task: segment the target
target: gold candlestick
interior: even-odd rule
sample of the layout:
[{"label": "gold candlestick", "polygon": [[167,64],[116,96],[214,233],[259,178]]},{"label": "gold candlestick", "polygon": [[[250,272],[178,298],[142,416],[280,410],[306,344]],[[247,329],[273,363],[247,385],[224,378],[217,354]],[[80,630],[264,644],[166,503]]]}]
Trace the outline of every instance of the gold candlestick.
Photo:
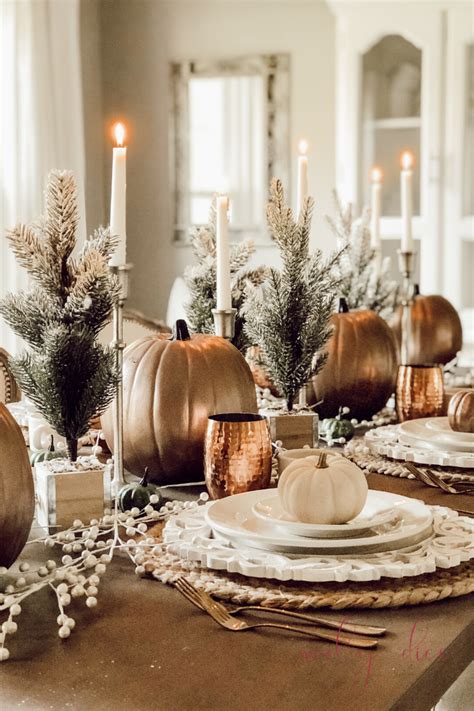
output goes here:
[{"label": "gold candlestick", "polygon": [[235,333],[235,321],[237,309],[233,308],[227,309],[218,309],[216,308],[212,310],[214,321],[216,335],[231,341],[234,337]]},{"label": "gold candlestick", "polygon": [[398,250],[399,270],[403,277],[402,313],[401,332],[401,362],[404,366],[409,364],[410,354],[411,332],[411,306],[413,299],[412,278],[416,253],[412,251],[406,251]]},{"label": "gold candlestick", "polygon": [[114,474],[111,487],[112,496],[116,496],[120,490],[126,483],[124,476],[123,449],[123,352],[126,345],[123,339],[123,308],[129,292],[129,273],[132,267],[131,263],[111,267],[112,273],[117,276],[120,286],[120,293],[118,301],[113,310],[113,339],[111,344],[115,351],[115,363],[117,372],[119,376],[119,381],[113,406],[114,428],[114,447],[113,460]]}]

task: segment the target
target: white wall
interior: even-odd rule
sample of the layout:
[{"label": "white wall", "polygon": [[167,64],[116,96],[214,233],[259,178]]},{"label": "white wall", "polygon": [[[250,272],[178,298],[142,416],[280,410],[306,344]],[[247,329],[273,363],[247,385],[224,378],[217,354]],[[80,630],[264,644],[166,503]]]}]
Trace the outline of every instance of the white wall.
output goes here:
[{"label": "white wall", "polygon": [[[331,190],[334,184],[334,89],[334,19],[325,2],[316,0],[300,1],[178,0],[162,2],[158,0],[116,0],[101,3],[102,77],[102,98],[106,125],[122,117],[130,128],[128,156],[128,211],[127,215],[128,259],[134,264],[130,304],[150,315],[164,317],[170,285],[192,259],[190,248],[173,246],[168,158],[168,115],[169,111],[168,62],[189,59],[221,58],[258,53],[287,52],[291,54],[291,139],[295,154],[299,138],[304,136],[310,143],[310,188],[317,201],[313,233],[313,244],[330,249],[331,238],[320,217],[331,210]],[[105,208],[108,204],[111,150],[106,149],[104,170]],[[258,250],[257,261],[268,264],[277,260],[274,247],[263,247]]]}]

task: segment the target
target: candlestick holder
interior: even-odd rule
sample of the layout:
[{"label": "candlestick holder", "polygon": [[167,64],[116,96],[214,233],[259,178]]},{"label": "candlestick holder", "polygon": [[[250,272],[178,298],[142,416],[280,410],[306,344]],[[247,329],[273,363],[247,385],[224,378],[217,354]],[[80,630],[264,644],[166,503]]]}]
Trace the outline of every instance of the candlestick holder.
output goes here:
[{"label": "candlestick holder", "polygon": [[111,344],[114,349],[116,370],[119,375],[119,381],[113,406],[114,432],[113,477],[111,488],[112,497],[116,496],[120,490],[126,483],[124,476],[123,449],[123,352],[126,345],[123,339],[123,313],[124,305],[129,293],[129,273],[133,265],[129,264],[110,267],[112,273],[117,277],[120,287],[120,292],[118,300],[113,310],[113,339]]},{"label": "candlestick holder", "polygon": [[416,253],[412,251],[407,251],[397,250],[398,258],[399,270],[403,277],[402,296],[401,348],[401,361],[403,365],[408,365],[410,357],[411,329],[411,306],[413,299],[412,277],[415,263]]},{"label": "candlestick holder", "polygon": [[215,328],[215,334],[230,341],[234,338],[235,332],[235,321],[237,309],[233,308],[227,309],[218,309],[216,308],[212,310]]}]

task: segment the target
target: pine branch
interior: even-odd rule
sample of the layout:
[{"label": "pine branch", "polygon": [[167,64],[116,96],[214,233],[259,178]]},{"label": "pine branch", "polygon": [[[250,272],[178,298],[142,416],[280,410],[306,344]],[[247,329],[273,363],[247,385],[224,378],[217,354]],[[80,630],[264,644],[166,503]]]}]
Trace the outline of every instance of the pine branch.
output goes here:
[{"label": "pine branch", "polygon": [[290,208],[286,205],[281,181],[273,180],[270,189],[270,199],[267,209],[268,226],[280,250],[282,265],[281,270],[271,269],[262,285],[249,287],[247,304],[245,308],[246,318],[245,330],[251,343],[259,346],[262,359],[275,386],[284,394],[290,412],[298,392],[324,364],[324,348],[331,334],[329,319],[333,310],[337,281],[332,274],[332,270],[340,255],[332,255],[328,262],[323,261],[320,250],[310,254],[309,247],[313,202],[310,197],[306,201],[296,223]]},{"label": "pine branch", "polygon": [[9,240],[19,264],[27,269],[36,284],[34,289],[5,297],[0,303],[0,312],[15,332],[26,341],[30,349],[13,360],[12,367],[20,386],[52,426],[67,439],[71,452],[76,453],[78,438],[87,432],[91,417],[105,409],[113,397],[118,381],[113,353],[97,344],[97,335],[108,319],[120,293],[118,283],[108,270],[108,260],[116,244],[108,229],[99,228],[82,249],[77,260],[72,258],[78,222],[77,194],[74,176],[70,173],[56,171],[50,174],[46,196],[46,216],[33,226],[21,225],[9,233]]},{"label": "pine branch", "polygon": [[339,245],[346,249],[342,257],[332,267],[333,274],[339,283],[339,295],[345,298],[350,309],[368,309],[373,310],[385,317],[389,316],[396,307],[398,300],[398,288],[397,283],[389,279],[389,262],[380,265],[380,257],[371,246],[370,219],[370,210],[365,209],[360,218],[354,219],[352,204],[343,205],[336,191],[334,191],[336,218],[326,217],[327,222],[331,230],[335,235]]}]

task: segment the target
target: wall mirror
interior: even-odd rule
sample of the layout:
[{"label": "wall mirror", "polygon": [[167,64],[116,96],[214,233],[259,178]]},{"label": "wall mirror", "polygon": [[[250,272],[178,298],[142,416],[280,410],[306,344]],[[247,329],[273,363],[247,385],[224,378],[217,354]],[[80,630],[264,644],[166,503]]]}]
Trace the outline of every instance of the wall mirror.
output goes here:
[{"label": "wall mirror", "polygon": [[249,237],[259,244],[268,240],[265,222],[265,206],[270,178],[278,175],[289,187],[289,54],[272,54],[217,61],[171,63],[171,130],[170,145],[175,243],[188,244],[190,226],[206,223],[213,193],[217,191],[230,196],[230,231],[233,242]]}]

